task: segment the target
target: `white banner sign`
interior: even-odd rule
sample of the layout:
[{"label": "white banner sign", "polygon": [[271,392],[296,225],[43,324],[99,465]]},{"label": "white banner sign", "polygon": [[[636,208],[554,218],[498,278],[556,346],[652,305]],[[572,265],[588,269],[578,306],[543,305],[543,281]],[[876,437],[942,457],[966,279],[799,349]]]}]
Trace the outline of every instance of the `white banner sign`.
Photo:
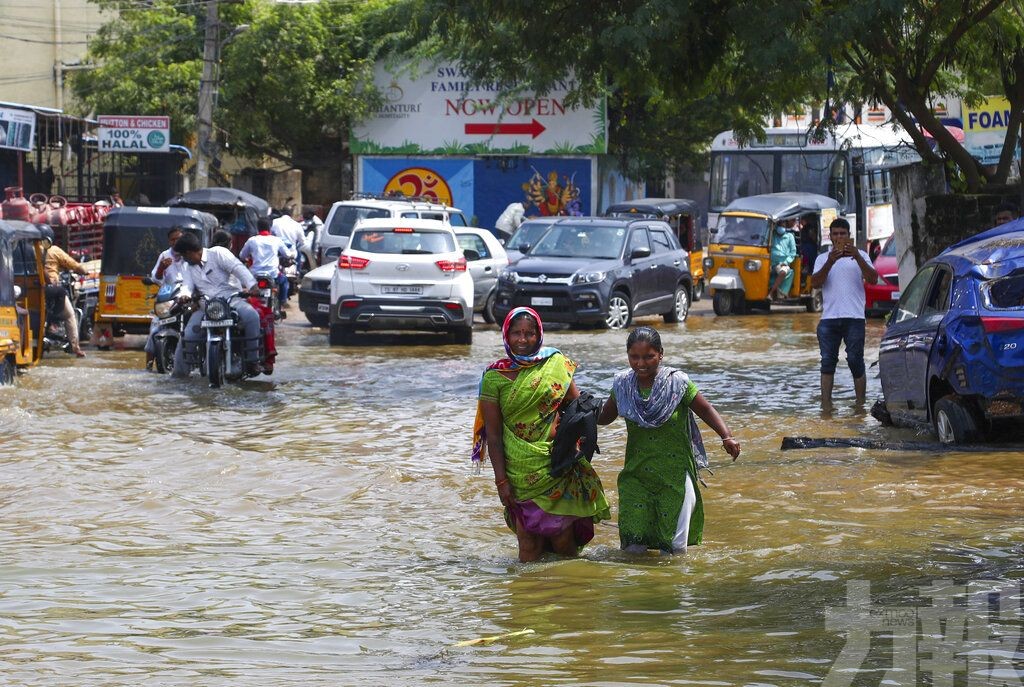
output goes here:
[{"label": "white banner sign", "polygon": [[99,152],[126,152],[130,153],[147,152],[168,152],[170,143],[169,116],[160,116],[101,115],[97,118],[99,123],[98,136]]},{"label": "white banner sign", "polygon": [[568,92],[575,84],[571,74],[546,95],[522,94],[506,101],[499,100],[499,94],[508,84],[470,82],[457,63],[442,62],[414,79],[389,73],[380,62],[376,66],[375,81],[385,100],[364,122],[353,127],[351,150],[357,154],[402,154],[478,155],[491,153],[549,155],[598,154],[607,152],[607,122],[603,101],[590,108],[568,106],[565,102]]},{"label": "white banner sign", "polygon": [[0,108],[0,148],[6,148],[24,151],[31,151],[33,147],[34,132],[36,121],[36,116],[34,112],[25,110]]}]

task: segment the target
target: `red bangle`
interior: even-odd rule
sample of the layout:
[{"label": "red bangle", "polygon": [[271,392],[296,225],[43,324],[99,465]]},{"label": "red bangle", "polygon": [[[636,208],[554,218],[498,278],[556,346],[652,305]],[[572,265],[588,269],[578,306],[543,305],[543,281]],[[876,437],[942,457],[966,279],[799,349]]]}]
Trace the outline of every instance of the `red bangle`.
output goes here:
[{"label": "red bangle", "polygon": [[509,482],[507,478],[502,479],[495,482],[497,488],[504,484],[508,484]]}]

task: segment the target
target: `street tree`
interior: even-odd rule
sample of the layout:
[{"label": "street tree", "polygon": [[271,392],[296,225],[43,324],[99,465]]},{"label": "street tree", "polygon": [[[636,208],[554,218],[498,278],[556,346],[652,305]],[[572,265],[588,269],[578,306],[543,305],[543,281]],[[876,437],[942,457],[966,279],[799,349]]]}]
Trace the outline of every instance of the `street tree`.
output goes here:
[{"label": "street tree", "polygon": [[[979,61],[983,57],[985,36],[999,35],[1008,41],[1019,40],[1018,36],[994,16],[1006,0],[825,0],[817,3],[807,26],[807,36],[820,44],[822,53],[831,55],[837,65],[835,99],[848,102],[882,102],[890,109],[896,122],[910,134],[918,151],[926,161],[939,162],[941,157],[932,147],[931,138],[941,153],[959,169],[969,190],[977,191],[983,182],[996,176],[983,167],[943,124],[932,108],[934,99],[955,96],[978,99],[977,87],[965,76],[978,74],[983,69]],[[1019,82],[1014,66],[1013,52],[996,56],[989,51],[988,69]]]}]

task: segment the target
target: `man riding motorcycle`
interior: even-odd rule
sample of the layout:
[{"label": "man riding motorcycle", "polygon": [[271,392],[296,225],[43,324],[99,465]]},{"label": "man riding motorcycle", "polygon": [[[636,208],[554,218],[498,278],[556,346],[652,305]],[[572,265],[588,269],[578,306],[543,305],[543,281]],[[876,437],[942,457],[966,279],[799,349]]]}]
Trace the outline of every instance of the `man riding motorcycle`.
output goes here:
[{"label": "man riding motorcycle", "polygon": [[296,256],[295,251],[287,246],[281,238],[271,234],[271,223],[268,217],[260,217],[257,222],[258,234],[248,239],[238,255],[241,260],[250,262],[249,268],[254,276],[263,273],[273,274],[280,294],[280,303],[283,317],[284,303],[287,299],[289,286],[288,280],[281,269],[281,260],[294,260]]},{"label": "man riding motorcycle", "polygon": [[67,292],[60,283],[60,271],[67,270],[83,275],[87,274],[87,270],[58,246],[54,246],[54,232],[48,224],[37,224],[44,241],[44,272],[46,284],[46,298],[49,312],[51,303],[56,311],[61,311],[65,327],[65,333],[72,352],[79,358],[86,357],[79,343],[79,326],[74,308]]},{"label": "man riding motorcycle", "polygon": [[[162,285],[168,285],[173,286],[180,277],[185,263],[181,256],[174,251],[174,245],[183,234],[181,228],[175,227],[169,230],[167,234],[169,247],[160,254],[150,276],[154,280]],[[149,335],[145,344],[146,362],[146,370],[152,370],[155,362],[155,354],[154,335],[158,328],[158,318],[154,316]]]},{"label": "man riding motorcycle", "polygon": [[[258,291],[255,279],[248,270],[228,249],[217,246],[204,249],[198,237],[186,232],[175,244],[174,250],[182,256],[186,263],[182,272],[182,298],[189,298],[200,294],[208,298],[222,297],[230,300],[231,306],[237,314],[244,333],[244,359],[249,375],[259,374],[261,367],[259,357],[260,319],[256,310],[242,298],[237,297],[239,289],[231,280],[232,275],[241,285],[243,290],[255,295]],[[186,327],[183,344],[176,350],[173,376],[180,378],[187,377],[192,369],[184,361],[185,349],[196,351],[204,339],[201,326],[206,306],[205,301],[191,316]]]}]

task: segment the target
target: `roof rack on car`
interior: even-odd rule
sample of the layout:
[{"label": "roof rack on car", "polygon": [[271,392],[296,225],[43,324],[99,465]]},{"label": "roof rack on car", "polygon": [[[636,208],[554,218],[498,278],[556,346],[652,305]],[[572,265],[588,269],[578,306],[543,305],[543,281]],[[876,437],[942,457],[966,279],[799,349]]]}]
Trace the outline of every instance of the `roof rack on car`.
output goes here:
[{"label": "roof rack on car", "polygon": [[353,192],[350,197],[351,200],[365,200],[369,199],[378,200],[388,200],[418,202],[423,202],[435,204],[439,204],[438,199],[430,196],[417,196],[407,195],[396,191],[384,193],[362,192]]}]

